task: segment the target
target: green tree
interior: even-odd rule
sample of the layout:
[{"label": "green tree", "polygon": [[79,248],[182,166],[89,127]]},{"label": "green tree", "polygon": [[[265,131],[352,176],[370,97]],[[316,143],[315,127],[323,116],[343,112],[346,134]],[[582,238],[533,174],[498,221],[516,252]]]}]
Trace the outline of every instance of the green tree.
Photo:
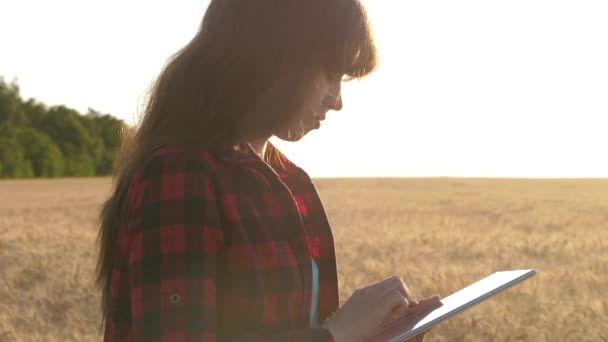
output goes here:
[{"label": "green tree", "polygon": [[88,122],[88,126],[93,135],[100,138],[103,146],[102,153],[97,157],[96,170],[97,175],[109,175],[112,170],[112,165],[121,144],[120,132],[124,125],[124,122],[108,114],[102,114],[90,108],[84,119]]},{"label": "green tree", "polygon": [[120,131],[123,127],[124,123],[108,114],[102,114],[90,108],[85,116],[77,111],[62,105],[49,107],[33,99],[23,100],[20,95],[20,90],[15,78],[11,83],[5,82],[4,78],[0,77],[0,177],[44,177],[108,175],[111,171],[116,152],[120,147]]},{"label": "green tree", "polygon": [[25,154],[19,143],[10,137],[0,135],[0,178],[28,178],[33,176],[33,171],[31,165],[25,157]]},{"label": "green tree", "polygon": [[25,118],[27,125],[37,129],[43,131],[40,127],[41,123],[40,121],[44,118],[48,110],[48,109],[44,104],[40,103],[33,99],[29,99],[26,101],[21,103],[21,110]]},{"label": "green tree", "polygon": [[0,77],[0,124],[9,122],[17,124],[25,124],[25,117],[21,109],[21,99],[19,93],[20,90],[15,79],[9,84],[5,82],[3,77]]},{"label": "green tree", "polygon": [[64,176],[95,176],[95,156],[97,147],[94,140],[89,134],[88,130],[79,119],[79,115],[77,111],[68,108],[64,106],[55,106],[50,108],[46,115],[40,122],[39,126],[57,145],[60,149],[64,157]]},{"label": "green tree", "polygon": [[63,176],[64,165],[63,156],[61,151],[57,145],[47,135],[32,128],[22,128],[17,130],[16,135],[17,140],[24,152],[24,156],[31,166],[34,177],[46,177],[51,178]]}]

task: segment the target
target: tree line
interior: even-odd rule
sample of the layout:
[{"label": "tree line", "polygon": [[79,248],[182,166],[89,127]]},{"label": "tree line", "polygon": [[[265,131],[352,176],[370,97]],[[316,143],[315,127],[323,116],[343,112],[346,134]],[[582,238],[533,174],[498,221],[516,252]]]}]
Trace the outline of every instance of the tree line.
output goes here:
[{"label": "tree line", "polygon": [[21,98],[19,86],[15,80],[9,83],[0,76],[0,178],[75,177],[105,176],[111,173],[113,161],[121,142],[120,131],[126,127],[124,122],[108,114],[103,114],[89,108],[87,113],[82,114],[75,110],[62,105],[48,107],[32,98],[25,100]]}]

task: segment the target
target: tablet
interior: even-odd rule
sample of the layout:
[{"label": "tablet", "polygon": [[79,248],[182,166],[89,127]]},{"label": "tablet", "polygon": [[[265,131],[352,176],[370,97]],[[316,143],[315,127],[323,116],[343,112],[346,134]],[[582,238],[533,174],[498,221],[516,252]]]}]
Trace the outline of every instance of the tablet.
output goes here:
[{"label": "tablet", "polygon": [[441,300],[442,306],[421,317],[412,324],[405,326],[396,325],[389,328],[373,339],[392,342],[402,342],[429,329],[434,325],[500,292],[536,274],[536,270],[532,269],[523,269],[497,272],[466,287]]}]

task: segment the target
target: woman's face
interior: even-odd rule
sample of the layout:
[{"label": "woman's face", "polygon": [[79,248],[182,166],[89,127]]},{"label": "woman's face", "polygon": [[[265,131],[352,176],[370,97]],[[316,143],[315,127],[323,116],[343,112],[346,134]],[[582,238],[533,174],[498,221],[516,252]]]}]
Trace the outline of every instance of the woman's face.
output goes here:
[{"label": "woman's face", "polygon": [[284,128],[274,134],[279,138],[286,141],[298,141],[309,132],[314,129],[320,128],[321,122],[325,119],[327,111],[332,110],[340,111],[342,107],[341,90],[342,74],[338,73],[322,72],[317,72],[312,78],[307,94],[304,94],[305,98],[305,106],[300,111],[293,116],[293,120]]}]

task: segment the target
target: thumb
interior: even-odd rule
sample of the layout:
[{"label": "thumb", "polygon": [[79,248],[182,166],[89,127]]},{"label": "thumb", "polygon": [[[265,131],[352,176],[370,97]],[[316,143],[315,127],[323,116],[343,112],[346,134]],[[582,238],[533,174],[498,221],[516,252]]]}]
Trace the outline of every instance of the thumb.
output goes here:
[{"label": "thumb", "polygon": [[424,305],[434,307],[439,307],[443,305],[440,295],[436,294],[434,295],[429,297],[421,300],[419,300],[419,305]]}]

